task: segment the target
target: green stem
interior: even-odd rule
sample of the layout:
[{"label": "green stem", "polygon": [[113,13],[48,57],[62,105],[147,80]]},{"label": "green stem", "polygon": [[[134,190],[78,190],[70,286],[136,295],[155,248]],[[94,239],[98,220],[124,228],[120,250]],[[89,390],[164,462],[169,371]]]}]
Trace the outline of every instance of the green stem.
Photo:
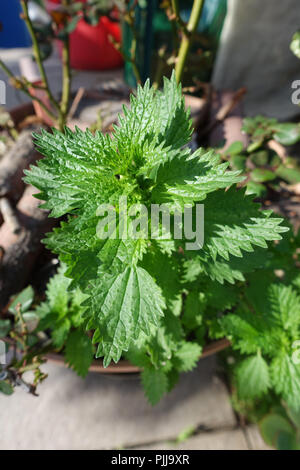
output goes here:
[{"label": "green stem", "polygon": [[[67,122],[67,118],[69,109],[70,98],[71,88],[71,79],[70,56],[70,45],[69,34],[63,41],[62,58],[62,96],[60,104],[59,119],[58,126],[62,132]],[[69,6],[70,0],[63,0],[62,5],[66,7]]]},{"label": "green stem", "polygon": [[132,8],[132,10],[128,12],[128,15],[126,15],[126,20],[130,28],[132,36],[132,43],[130,53],[130,60],[132,67],[133,72],[137,82],[139,85],[141,82],[141,76],[138,68],[136,59],[137,53],[138,35],[135,27],[135,23],[134,8]]},{"label": "green stem", "polygon": [[26,24],[30,34],[32,40],[34,56],[40,73],[43,84],[44,84],[45,90],[50,101],[59,112],[60,107],[58,102],[55,99],[51,91],[48,80],[43,63],[40,49],[36,35],[31,21],[28,12],[28,7],[27,0],[20,0],[21,5],[23,10],[24,18]]},{"label": "green stem", "polygon": [[16,141],[19,135],[19,133],[16,129],[15,127],[6,127],[7,131],[10,135],[12,139]]},{"label": "green stem", "polygon": [[171,17],[169,17],[171,24],[172,31],[173,45],[173,55],[175,56],[177,55],[176,51],[178,50],[180,33],[181,29],[182,22],[181,21],[179,4],[178,0],[172,0],[172,13]]},{"label": "green stem", "polygon": [[200,19],[204,4],[204,0],[194,0],[192,10],[189,21],[187,25],[186,31],[183,35],[176,63],[175,70],[177,84],[181,81],[183,72],[186,62],[187,58],[193,39],[193,35],[195,32]]},{"label": "green stem", "polygon": [[163,72],[163,70],[166,60],[165,53],[166,55],[166,47],[164,46],[162,46],[158,52],[158,58],[156,68],[155,77],[153,83],[153,87],[154,89],[158,89],[160,84]]},{"label": "green stem", "polygon": [[180,17],[180,13],[179,4],[178,0],[172,0],[172,8],[174,15],[175,13],[176,18],[179,18]]},{"label": "green stem", "polygon": [[137,83],[140,84],[141,82],[141,78],[140,74],[136,61],[136,56],[137,40],[136,36],[133,35],[131,52],[131,56],[130,61],[132,66],[133,72],[135,76]]}]

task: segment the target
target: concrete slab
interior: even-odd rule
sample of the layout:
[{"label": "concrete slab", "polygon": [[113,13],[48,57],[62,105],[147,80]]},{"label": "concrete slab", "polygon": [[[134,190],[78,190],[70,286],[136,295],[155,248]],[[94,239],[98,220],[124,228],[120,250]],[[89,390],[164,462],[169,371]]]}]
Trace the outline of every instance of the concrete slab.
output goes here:
[{"label": "concrete slab", "polygon": [[154,408],[149,405],[144,397],[138,376],[108,376],[92,373],[84,380],[80,379],[70,370],[51,364],[44,365],[44,369],[49,373],[49,377],[40,388],[40,397],[36,398],[18,389],[11,397],[0,395],[0,449],[107,449],[141,445],[152,442],[174,440],[181,431],[191,426],[203,426],[210,429],[227,426],[231,427],[235,425],[235,419],[224,384],[215,377],[215,360],[211,357],[201,361],[197,369],[190,373],[184,374],[176,388]]}]

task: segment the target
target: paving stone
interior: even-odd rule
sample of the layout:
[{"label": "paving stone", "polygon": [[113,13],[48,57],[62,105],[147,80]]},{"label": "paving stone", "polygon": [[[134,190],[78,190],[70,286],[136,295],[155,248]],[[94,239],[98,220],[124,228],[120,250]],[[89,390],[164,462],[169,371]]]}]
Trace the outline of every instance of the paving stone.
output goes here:
[{"label": "paving stone", "polygon": [[10,397],[0,395],[1,422],[0,431],[0,449],[94,449],[117,448],[173,439],[183,430],[188,427],[201,425],[208,428],[231,427],[235,425],[235,419],[224,384],[215,377],[215,359],[211,357],[200,361],[198,368],[191,373],[183,374],[177,387],[155,407],[150,407],[145,398],[137,376],[107,376],[91,372],[84,381],[77,377],[71,370],[48,363],[42,368],[49,373],[49,378],[39,387],[40,396],[36,398],[19,389]]},{"label": "paving stone", "polygon": [[[96,71],[81,71],[73,70],[72,91],[76,91],[79,87],[83,87],[87,89],[97,89],[102,85],[108,83],[115,83],[116,87],[123,83],[123,69],[112,69],[114,70]],[[54,94],[60,93],[61,87],[61,61],[56,50],[44,63],[51,88]],[[18,48],[16,49],[0,49],[0,57],[3,61],[12,71],[16,76],[20,75],[19,62],[20,58],[33,56],[31,48]],[[31,100],[23,93],[16,90],[10,85],[6,74],[0,69],[0,80],[4,80],[7,85],[6,92],[6,104],[7,110]]]},{"label": "paving stone", "polygon": [[188,440],[177,445],[166,442],[153,445],[136,447],[136,450],[186,450],[249,450],[245,436],[242,430],[238,429],[234,430],[228,430],[205,433],[201,433],[194,437],[189,438]]}]

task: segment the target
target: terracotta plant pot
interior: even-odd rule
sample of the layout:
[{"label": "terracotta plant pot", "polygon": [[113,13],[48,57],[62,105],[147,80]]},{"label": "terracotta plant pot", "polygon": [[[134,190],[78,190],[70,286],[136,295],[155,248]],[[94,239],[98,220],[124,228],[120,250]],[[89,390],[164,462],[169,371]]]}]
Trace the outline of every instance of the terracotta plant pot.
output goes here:
[{"label": "terracotta plant pot", "polygon": [[[129,361],[122,359],[116,364],[111,364],[106,368],[103,367],[101,358],[93,361],[89,369],[89,372],[94,372],[104,374],[129,374],[138,373],[142,370],[139,367],[132,365]],[[213,342],[204,347],[200,360],[207,357],[215,354],[225,349],[230,346],[229,340],[225,339],[221,339]],[[49,353],[46,358],[51,362],[55,363],[62,366],[67,366],[62,355],[53,353]]]}]

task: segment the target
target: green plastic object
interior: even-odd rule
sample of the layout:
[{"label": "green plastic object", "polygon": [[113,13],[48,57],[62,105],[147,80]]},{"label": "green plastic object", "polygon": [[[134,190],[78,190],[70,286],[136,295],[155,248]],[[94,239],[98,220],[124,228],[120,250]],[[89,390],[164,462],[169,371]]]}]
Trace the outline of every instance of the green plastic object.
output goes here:
[{"label": "green plastic object", "polygon": [[[154,79],[157,63],[157,52],[163,45],[167,45],[167,50],[171,52],[172,44],[172,29],[170,24],[164,11],[160,6],[160,0],[146,0],[144,7],[137,6],[135,10],[135,27],[138,39],[137,44],[137,64],[143,84],[148,77]],[[227,11],[227,0],[206,0],[203,9],[202,15],[197,30],[198,36],[195,40],[190,56],[190,61],[187,65],[187,73],[185,79],[186,83],[190,81],[192,75],[196,75],[199,80],[209,81],[211,77],[212,68]],[[132,35],[129,26],[124,21],[123,26],[123,45],[126,56],[130,56],[130,51],[132,43]],[[184,21],[188,21],[193,3],[193,0],[179,0],[181,17]],[[129,86],[136,87],[136,80],[132,70],[131,64],[128,60],[125,64],[125,80]],[[170,71],[167,66],[164,69],[164,75],[170,75]]]}]

